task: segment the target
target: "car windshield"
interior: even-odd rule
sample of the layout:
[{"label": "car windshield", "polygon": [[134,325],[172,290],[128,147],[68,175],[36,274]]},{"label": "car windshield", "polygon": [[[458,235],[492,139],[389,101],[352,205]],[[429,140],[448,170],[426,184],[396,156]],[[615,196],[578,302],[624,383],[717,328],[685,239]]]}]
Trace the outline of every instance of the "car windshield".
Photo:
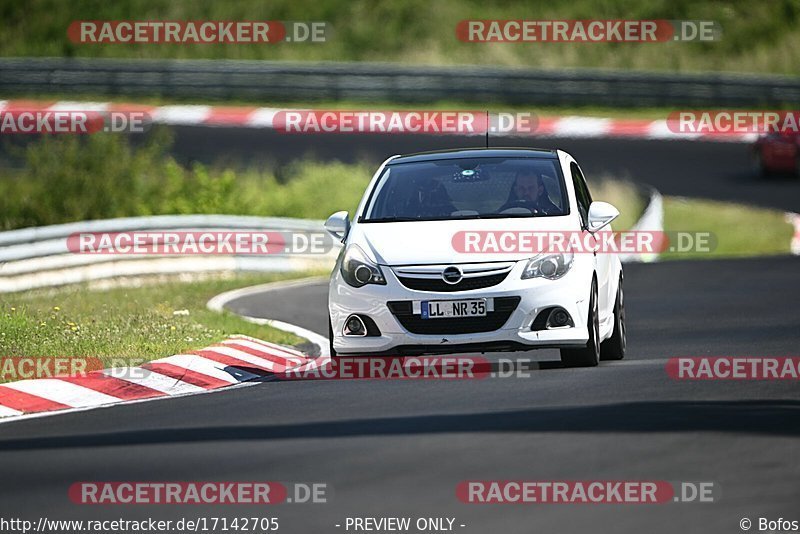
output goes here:
[{"label": "car windshield", "polygon": [[370,196],[361,222],[373,222],[555,216],[569,214],[563,178],[557,160],[526,158],[473,158],[469,159],[455,159],[388,165],[377,182]]}]

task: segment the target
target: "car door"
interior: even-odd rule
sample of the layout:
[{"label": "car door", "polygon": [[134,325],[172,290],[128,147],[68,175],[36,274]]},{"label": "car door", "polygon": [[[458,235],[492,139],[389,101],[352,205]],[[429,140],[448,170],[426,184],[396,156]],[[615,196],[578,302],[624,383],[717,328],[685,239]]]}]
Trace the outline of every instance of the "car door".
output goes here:
[{"label": "car door", "polygon": [[[611,261],[611,254],[601,253],[594,253],[594,264],[598,282],[598,306],[601,318],[608,317],[614,302],[609,293],[614,285],[610,283]],[[588,213],[592,198],[580,167],[573,161],[570,165],[570,169],[574,186],[578,208],[584,232],[588,232]],[[599,231],[610,231],[610,226]]]}]

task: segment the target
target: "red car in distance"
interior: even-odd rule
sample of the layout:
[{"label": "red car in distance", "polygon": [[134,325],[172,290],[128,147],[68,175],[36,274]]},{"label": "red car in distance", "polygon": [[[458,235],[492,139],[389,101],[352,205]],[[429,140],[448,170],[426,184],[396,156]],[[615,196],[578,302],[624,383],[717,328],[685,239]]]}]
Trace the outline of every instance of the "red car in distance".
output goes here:
[{"label": "red car in distance", "polygon": [[752,149],[754,171],[760,176],[767,176],[773,174],[794,174],[800,176],[800,132],[775,132],[762,135],[754,142]]}]

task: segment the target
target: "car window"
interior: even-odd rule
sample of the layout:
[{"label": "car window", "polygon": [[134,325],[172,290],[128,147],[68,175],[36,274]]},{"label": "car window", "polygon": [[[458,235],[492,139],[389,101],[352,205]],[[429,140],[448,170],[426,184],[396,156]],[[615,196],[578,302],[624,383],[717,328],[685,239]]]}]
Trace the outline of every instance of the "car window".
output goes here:
[{"label": "car window", "polygon": [[386,168],[373,189],[361,220],[365,222],[407,220],[433,220],[477,218],[527,217],[564,215],[570,213],[563,180],[558,161],[552,159],[524,158],[470,158],[395,164]]},{"label": "car window", "polygon": [[589,207],[592,201],[592,199],[584,178],[577,164],[573,162],[570,167],[579,211],[584,227],[587,224]]}]

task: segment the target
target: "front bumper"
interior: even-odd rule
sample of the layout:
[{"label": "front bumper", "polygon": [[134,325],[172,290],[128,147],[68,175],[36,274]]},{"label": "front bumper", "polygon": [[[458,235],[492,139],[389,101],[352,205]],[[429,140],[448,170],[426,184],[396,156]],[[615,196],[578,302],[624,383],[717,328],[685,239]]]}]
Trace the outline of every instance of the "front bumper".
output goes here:
[{"label": "front bumper", "polygon": [[[333,345],[338,354],[354,355],[417,354],[514,350],[527,350],[539,348],[583,347],[588,342],[587,316],[592,271],[577,263],[565,276],[557,280],[539,278],[524,280],[520,277],[527,261],[519,261],[501,283],[488,288],[447,293],[412,290],[401,284],[390,267],[382,266],[387,285],[368,285],[355,289],[342,280],[338,269],[332,274],[329,291],[329,309],[334,336]],[[444,319],[424,319],[425,333],[413,333],[390,308],[389,303],[437,300],[468,299],[466,298],[492,298],[518,301],[500,326],[484,332],[456,333],[453,328],[443,328],[437,333],[435,323]],[[532,331],[532,323],[541,311],[554,306],[567,310],[575,326]],[[355,313],[369,316],[378,327],[381,335],[360,337],[343,336],[343,327],[347,317]],[[413,324],[423,324],[418,315]]]}]

